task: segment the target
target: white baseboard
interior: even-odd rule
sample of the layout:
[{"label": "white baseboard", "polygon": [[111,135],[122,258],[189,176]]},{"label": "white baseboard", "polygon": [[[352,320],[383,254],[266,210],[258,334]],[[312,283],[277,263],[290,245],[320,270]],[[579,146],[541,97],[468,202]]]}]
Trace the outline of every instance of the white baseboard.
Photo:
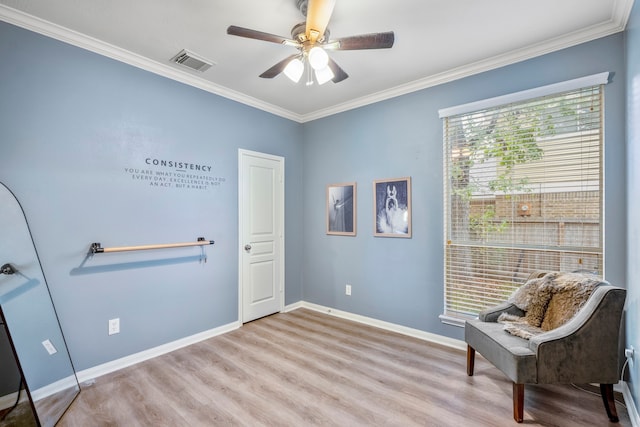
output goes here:
[{"label": "white baseboard", "polygon": [[45,386],[35,390],[31,390],[31,396],[34,402],[36,402],[42,399],[64,390],[70,389],[77,386],[77,380],[75,375],[71,375],[67,377]]},{"label": "white baseboard", "polygon": [[628,382],[621,382],[622,392],[627,410],[632,426],[633,427],[640,427],[640,417],[636,406],[627,383]]},{"label": "white baseboard", "polygon": [[296,303],[296,308],[305,308],[338,317],[354,321],[379,328],[409,336],[456,349],[466,351],[468,345],[463,341],[455,339],[392,323],[360,315],[338,310],[328,307],[306,302]]},{"label": "white baseboard", "polygon": [[302,308],[304,303],[302,301],[298,301],[298,302],[285,306],[285,307],[282,312],[285,313],[290,312],[299,308]]},{"label": "white baseboard", "polygon": [[238,329],[241,325],[241,321],[236,321],[231,323],[190,336],[150,349],[118,359],[87,369],[77,372],[78,381],[81,383],[89,381],[106,374],[114,372],[124,368],[153,358],[204,340]]}]

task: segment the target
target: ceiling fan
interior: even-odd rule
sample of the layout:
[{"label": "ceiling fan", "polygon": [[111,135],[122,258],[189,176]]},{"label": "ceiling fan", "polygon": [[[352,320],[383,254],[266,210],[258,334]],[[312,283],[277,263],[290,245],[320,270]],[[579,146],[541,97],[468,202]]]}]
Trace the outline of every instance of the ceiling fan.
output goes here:
[{"label": "ceiling fan", "polygon": [[297,6],[306,17],[306,21],[295,25],[292,29],[290,38],[232,25],[227,28],[227,33],[231,35],[254,39],[291,46],[298,49],[297,53],[289,56],[262,73],[259,77],[266,78],[274,78],[282,72],[294,82],[298,82],[306,69],[307,73],[307,85],[313,84],[312,71],[318,84],[324,84],[330,80],[337,83],[346,79],[348,75],[337,63],[328,56],[326,50],[354,50],[391,48],[394,43],[394,35],[392,31],[351,36],[334,39],[330,39],[328,26],[335,4],[336,0],[296,0]]}]

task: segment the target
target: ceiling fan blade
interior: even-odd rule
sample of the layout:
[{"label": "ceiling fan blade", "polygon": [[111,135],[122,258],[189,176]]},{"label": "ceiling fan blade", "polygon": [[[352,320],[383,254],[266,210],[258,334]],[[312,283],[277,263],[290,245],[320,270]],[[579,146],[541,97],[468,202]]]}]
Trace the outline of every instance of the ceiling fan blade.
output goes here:
[{"label": "ceiling fan blade", "polygon": [[344,80],[349,77],[347,73],[333,60],[329,57],[328,65],[334,74],[334,76],[332,80],[334,83],[338,83]]},{"label": "ceiling fan blade", "polygon": [[323,36],[332,14],[336,0],[309,0],[308,4],[306,22],[306,34],[307,38],[312,44],[314,43]]},{"label": "ceiling fan blade", "polygon": [[290,44],[297,45],[298,43],[290,39],[280,36],[268,33],[232,25],[227,28],[227,34],[253,39],[261,40],[281,44]]},{"label": "ceiling fan blade", "polygon": [[393,47],[395,38],[394,31],[389,32],[373,33],[340,38],[329,41],[326,49],[342,50],[380,49]]},{"label": "ceiling fan blade", "polygon": [[281,61],[276,64],[261,74],[259,77],[264,78],[273,78],[280,74],[291,60],[299,56],[299,54],[293,54]]}]

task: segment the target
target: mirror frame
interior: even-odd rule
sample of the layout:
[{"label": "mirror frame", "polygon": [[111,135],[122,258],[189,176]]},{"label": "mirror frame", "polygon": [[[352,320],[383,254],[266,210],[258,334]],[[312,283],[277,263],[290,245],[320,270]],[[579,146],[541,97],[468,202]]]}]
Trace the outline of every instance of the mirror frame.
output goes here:
[{"label": "mirror frame", "polygon": [[0,245],[0,314],[22,379],[21,383],[26,390],[37,426],[55,426],[81,391],[50,291],[25,213],[15,194],[5,185],[0,182],[0,222],[8,230]]}]

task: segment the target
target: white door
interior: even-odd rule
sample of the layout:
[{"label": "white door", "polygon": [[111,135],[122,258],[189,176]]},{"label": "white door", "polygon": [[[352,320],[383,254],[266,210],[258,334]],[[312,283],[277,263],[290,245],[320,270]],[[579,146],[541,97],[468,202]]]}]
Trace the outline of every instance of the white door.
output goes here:
[{"label": "white door", "polygon": [[261,153],[239,150],[239,254],[239,282],[240,317],[243,323],[271,314],[282,311],[284,298],[284,158]]}]

